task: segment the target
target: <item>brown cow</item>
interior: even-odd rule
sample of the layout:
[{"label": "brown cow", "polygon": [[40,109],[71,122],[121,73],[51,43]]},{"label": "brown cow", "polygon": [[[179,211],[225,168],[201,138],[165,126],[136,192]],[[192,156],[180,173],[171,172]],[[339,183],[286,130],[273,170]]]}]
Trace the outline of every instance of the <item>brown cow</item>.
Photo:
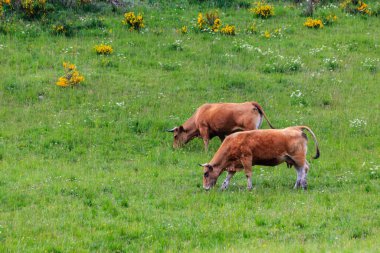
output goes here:
[{"label": "brown cow", "polygon": [[218,136],[222,142],[226,136],[234,132],[258,129],[261,125],[263,115],[270,127],[274,128],[269,121],[262,107],[256,102],[246,102],[244,103],[225,103],[205,104],[199,107],[193,115],[182,125],[166,131],[174,133],[174,138],[173,147],[177,148],[187,143],[194,138],[199,137],[203,139],[206,151],[207,152],[209,140],[216,136]]},{"label": "brown cow", "polygon": [[236,172],[244,169],[247,179],[248,189],[252,189],[252,165],[274,166],[286,162],[289,166],[294,165],[298,175],[296,183],[294,187],[298,189],[301,185],[303,189],[307,188],[306,176],[310,166],[306,160],[307,144],[307,137],[303,130],[308,130],[311,134],[314,140],[316,148],[315,160],[320,156],[318,143],[314,134],[309,127],[303,126],[295,126],[282,129],[271,129],[247,131],[232,134],[226,138],[210,162],[206,164],[200,165],[204,168],[203,187],[207,190],[214,186],[218,178],[224,170],[228,172],[227,177],[223,183],[221,189],[227,189],[230,180]]}]

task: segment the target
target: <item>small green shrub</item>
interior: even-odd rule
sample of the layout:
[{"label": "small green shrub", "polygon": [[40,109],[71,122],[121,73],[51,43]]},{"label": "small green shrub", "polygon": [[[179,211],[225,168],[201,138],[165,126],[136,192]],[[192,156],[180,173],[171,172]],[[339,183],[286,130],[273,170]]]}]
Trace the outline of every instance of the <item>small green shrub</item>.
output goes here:
[{"label": "small green shrub", "polygon": [[273,72],[283,73],[296,72],[301,70],[303,65],[303,64],[300,57],[286,57],[279,55],[275,56],[273,56],[269,58],[269,59],[262,69],[264,73],[275,73]]},{"label": "small green shrub", "polygon": [[373,73],[377,72],[379,63],[380,61],[378,58],[370,58],[368,57],[362,62],[361,63],[364,69],[366,69]]},{"label": "small green shrub", "polygon": [[328,70],[333,71],[339,68],[340,64],[339,66],[340,59],[339,61],[336,57],[331,57],[333,58],[325,58],[323,61],[323,62],[325,66]]},{"label": "small green shrub", "polygon": [[183,41],[181,40],[177,40],[171,44],[170,47],[171,50],[179,51],[183,51],[184,49]]},{"label": "small green shrub", "polygon": [[1,22],[0,23],[0,34],[5,34],[3,35],[9,34],[13,34],[16,30],[14,23],[8,20]]}]

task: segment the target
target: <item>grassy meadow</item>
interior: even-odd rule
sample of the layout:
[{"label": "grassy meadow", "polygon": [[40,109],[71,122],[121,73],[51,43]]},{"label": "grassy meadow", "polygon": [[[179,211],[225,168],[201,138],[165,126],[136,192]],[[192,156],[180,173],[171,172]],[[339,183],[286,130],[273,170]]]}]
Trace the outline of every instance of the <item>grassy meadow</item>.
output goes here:
[{"label": "grassy meadow", "polygon": [[[53,35],[49,26],[37,21],[26,21],[16,18],[12,24],[13,32],[0,35],[0,252],[292,252],[379,252],[380,218],[380,131],[378,125],[380,121],[380,18],[374,16],[348,15],[334,5],[318,8],[315,17],[324,12],[337,14],[338,21],[321,29],[309,29],[303,25],[306,20],[301,7],[275,2],[275,16],[268,19],[257,18],[245,8],[218,8],[221,23],[236,25],[237,34],[232,36],[196,31],[197,14],[216,9],[205,4],[180,3],[138,4],[127,9],[143,14],[145,26],[140,32],[131,32],[121,23],[124,12],[61,12],[79,25],[93,19],[101,20],[102,25],[80,29],[71,36]],[[196,164],[210,161],[220,144],[219,138],[212,139],[208,153],[204,152],[202,140],[196,139],[177,151],[172,148],[173,135],[164,131],[181,124],[203,103],[255,101],[260,102],[274,127],[281,128],[294,125],[308,125],[314,131],[320,144],[321,156],[317,161],[310,158],[315,153],[313,140],[309,138],[309,160],[308,191],[293,190],[297,173],[283,164],[276,167],[253,166],[253,191],[247,191],[244,173],[237,173],[226,191],[219,191],[224,173],[215,188],[207,192],[202,189],[202,169]],[[86,80],[75,88],[62,88],[54,84],[64,73],[62,62],[72,62]],[[97,55],[93,47],[102,43],[111,45],[114,51],[108,56]],[[244,31],[255,22],[256,32],[251,34]],[[188,34],[179,33],[182,26],[188,26]],[[271,34],[270,38],[265,38],[265,30]],[[269,128],[264,121],[262,128]]]}]

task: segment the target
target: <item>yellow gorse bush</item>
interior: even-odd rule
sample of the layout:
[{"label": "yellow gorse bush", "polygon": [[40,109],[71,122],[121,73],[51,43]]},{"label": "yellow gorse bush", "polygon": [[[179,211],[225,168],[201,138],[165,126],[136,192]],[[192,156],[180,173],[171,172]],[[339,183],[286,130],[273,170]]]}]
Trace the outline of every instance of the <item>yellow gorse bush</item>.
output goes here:
[{"label": "yellow gorse bush", "polygon": [[231,25],[226,25],[225,27],[221,28],[220,32],[222,33],[220,34],[229,35],[235,35],[236,30],[235,26]]},{"label": "yellow gorse bush", "polygon": [[359,1],[359,5],[356,9],[358,10],[358,12],[370,15],[370,10],[369,12],[368,6],[365,2],[361,1]]},{"label": "yellow gorse bush", "polygon": [[95,50],[97,54],[108,55],[112,54],[113,50],[113,48],[111,46],[103,44],[102,44],[95,46]]},{"label": "yellow gorse bush", "polygon": [[368,3],[367,5],[364,1],[350,0],[345,0],[340,4],[340,8],[349,13],[356,14],[370,15],[372,14],[369,8]]},{"label": "yellow gorse bush", "polygon": [[136,16],[134,12],[129,12],[124,14],[124,18],[123,23],[124,24],[128,26],[130,31],[136,30],[139,31],[143,28],[145,27],[143,17],[140,13]]},{"label": "yellow gorse bush", "polygon": [[26,15],[30,18],[34,18],[38,16],[46,13],[46,0],[21,0],[21,6]]},{"label": "yellow gorse bush", "polygon": [[59,78],[55,85],[57,85],[61,87],[67,87],[71,86],[71,87],[75,86],[84,81],[84,77],[78,72],[75,65],[68,62],[64,62],[63,65],[65,71],[65,75]]},{"label": "yellow gorse bush", "polygon": [[259,17],[264,18],[268,18],[272,16],[274,16],[274,7],[271,5],[266,4],[264,1],[260,1],[255,3],[256,7],[250,9],[250,12],[254,13]]},{"label": "yellow gorse bush", "polygon": [[322,20],[318,19],[307,18],[306,23],[305,21],[304,26],[308,27],[309,28],[323,28],[324,26]]},{"label": "yellow gorse bush", "polygon": [[204,17],[202,13],[200,13],[198,14],[197,23],[197,28],[202,31],[206,31],[219,32],[222,25],[222,23],[221,19],[220,19],[217,11],[211,11],[207,13],[206,14],[206,20]]},{"label": "yellow gorse bush", "polygon": [[215,23],[216,20],[219,19],[219,15],[217,11],[210,11],[206,13],[206,17],[207,21],[209,27],[212,27]]},{"label": "yellow gorse bush", "polygon": [[205,14],[207,19],[204,18],[202,13],[198,13],[197,24],[197,28],[202,31],[214,32],[215,33],[219,32],[224,35],[234,35],[236,34],[236,30],[235,26],[231,25],[227,25],[223,27],[222,26],[222,22],[218,15],[217,11],[211,11]]}]

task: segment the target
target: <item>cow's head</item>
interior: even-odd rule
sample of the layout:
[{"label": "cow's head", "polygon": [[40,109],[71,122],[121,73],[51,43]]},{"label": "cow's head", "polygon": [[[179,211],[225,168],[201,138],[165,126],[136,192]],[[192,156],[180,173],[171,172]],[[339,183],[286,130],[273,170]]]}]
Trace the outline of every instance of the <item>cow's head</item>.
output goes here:
[{"label": "cow's head", "polygon": [[188,134],[186,130],[182,127],[184,126],[178,126],[180,127],[175,127],[172,129],[166,131],[171,132],[173,132],[174,139],[173,144],[173,148],[178,148],[187,143],[189,138],[188,139]]},{"label": "cow's head", "polygon": [[200,164],[198,165],[203,167],[203,188],[206,190],[208,190],[212,188],[216,183],[219,176],[219,174],[213,167],[213,166],[207,163],[205,164]]}]

